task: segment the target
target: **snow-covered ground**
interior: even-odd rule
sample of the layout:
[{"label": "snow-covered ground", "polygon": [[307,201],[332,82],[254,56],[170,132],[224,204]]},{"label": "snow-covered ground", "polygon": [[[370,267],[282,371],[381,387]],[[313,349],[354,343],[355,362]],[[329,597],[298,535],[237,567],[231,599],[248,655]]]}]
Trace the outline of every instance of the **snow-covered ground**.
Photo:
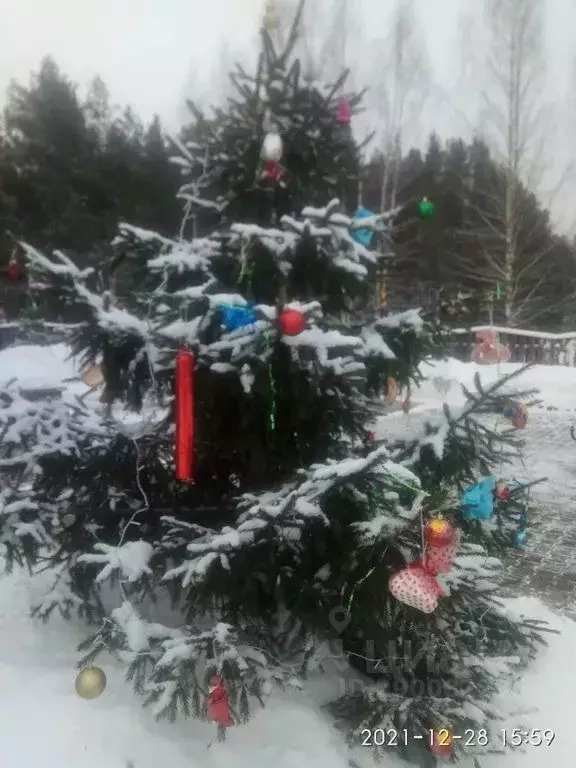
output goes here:
[{"label": "snow-covered ground", "polygon": [[[215,735],[212,726],[188,721],[172,725],[155,723],[123,680],[121,669],[111,662],[101,662],[109,680],[106,691],[97,701],[79,700],[74,691],[75,665],[79,657],[75,647],[84,634],[81,625],[56,619],[44,626],[29,617],[29,606],[39,582],[22,571],[0,578],[0,751],[2,768],[158,768],[158,764],[176,768],[316,768],[348,768],[350,753],[310,695],[279,697],[264,710],[256,711],[249,724],[229,731],[227,742],[207,747]],[[550,636],[550,643],[514,691],[502,691],[502,699],[516,710],[526,729],[553,730],[557,736],[550,747],[541,746],[482,759],[480,768],[540,768],[550,762],[558,768],[572,768],[576,751],[576,704],[572,697],[572,682],[576,683],[576,622],[552,612],[537,597],[520,597],[510,602],[518,612],[547,620],[560,634]],[[74,375],[74,367],[65,361],[65,348],[18,347],[0,352],[0,381],[17,377],[29,384],[56,384]],[[427,375],[444,379],[444,386],[430,379],[412,396],[419,405],[411,415],[399,414],[392,421],[403,419],[402,429],[417,418],[419,409],[438,408],[442,387],[447,400],[456,405],[460,397],[457,382],[471,384],[476,366],[448,360],[426,370]],[[576,369],[537,366],[524,375],[521,386],[539,388],[546,403],[560,409],[567,429],[573,404]],[[536,471],[539,454],[547,465],[543,475],[553,471],[556,461],[567,471],[566,445],[556,449],[552,440],[544,457],[540,438],[530,453]],[[495,378],[499,372],[492,367],[479,369],[485,383]],[[364,767],[370,764],[369,756],[358,749],[352,757]],[[400,768],[396,760],[385,761],[386,768]],[[556,477],[556,485],[564,483],[565,474]],[[84,385],[72,384],[79,393]],[[530,443],[530,423],[525,435]],[[514,366],[503,365],[501,373]],[[572,446],[576,460],[576,442]]]}]

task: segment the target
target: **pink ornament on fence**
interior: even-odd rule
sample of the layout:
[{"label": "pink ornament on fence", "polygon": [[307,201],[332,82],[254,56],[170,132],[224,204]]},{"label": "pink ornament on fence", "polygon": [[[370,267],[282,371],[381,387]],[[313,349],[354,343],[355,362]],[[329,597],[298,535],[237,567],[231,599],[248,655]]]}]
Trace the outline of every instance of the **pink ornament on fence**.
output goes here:
[{"label": "pink ornament on fence", "polygon": [[509,347],[498,342],[496,331],[489,329],[485,329],[475,333],[475,341],[472,354],[472,361],[478,364],[493,364],[506,362],[510,359],[511,353]]}]

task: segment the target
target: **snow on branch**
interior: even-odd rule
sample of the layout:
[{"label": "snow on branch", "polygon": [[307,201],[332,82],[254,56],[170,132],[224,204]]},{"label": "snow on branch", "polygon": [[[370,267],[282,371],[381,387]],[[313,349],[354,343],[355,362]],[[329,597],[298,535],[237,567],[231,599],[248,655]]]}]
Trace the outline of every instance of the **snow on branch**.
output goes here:
[{"label": "snow on branch", "polygon": [[85,554],[79,556],[78,563],[95,564],[103,566],[96,578],[96,582],[101,582],[109,578],[113,573],[118,572],[121,578],[129,583],[133,583],[144,577],[153,574],[149,564],[154,552],[152,545],[142,540],[128,542],[118,547],[100,543],[95,544],[94,549],[100,554]]},{"label": "snow on branch", "polygon": [[95,273],[92,268],[81,269],[68,257],[60,251],[53,251],[53,257],[58,261],[53,261],[44,256],[34,248],[21,240],[20,244],[32,266],[44,272],[52,274],[56,276],[67,276],[76,281],[84,281]]},{"label": "snow on branch", "polygon": [[38,462],[43,456],[73,454],[77,452],[79,441],[87,437],[97,440],[107,435],[107,431],[95,412],[70,396],[56,398],[30,399],[31,392],[23,393],[17,382],[13,381],[0,388],[0,470],[11,468],[26,467],[31,471],[38,471]]},{"label": "snow on branch", "polygon": [[231,708],[236,719],[241,696],[254,695],[259,699],[275,685],[302,687],[291,667],[276,660],[231,624],[219,620],[200,631],[187,626],[172,628],[143,618],[135,606],[125,600],[83,646],[92,659],[99,651],[111,649],[129,665],[129,676],[145,698],[145,705],[150,706],[155,717],[167,717],[173,719],[179,712],[189,713],[191,703],[199,717],[206,694],[204,683],[207,674],[221,673],[225,676]]},{"label": "snow on branch", "polygon": [[230,228],[231,232],[238,235],[245,241],[258,240],[269,250],[279,256],[282,256],[293,251],[302,237],[296,232],[290,232],[276,228],[267,228],[255,224],[233,223]]},{"label": "snow on branch", "polygon": [[153,272],[174,269],[180,273],[200,271],[209,275],[210,263],[211,259],[221,254],[222,246],[220,242],[215,239],[207,238],[197,238],[186,242],[172,242],[169,249],[164,253],[148,261],[147,265],[149,270]]},{"label": "snow on branch", "polygon": [[421,313],[422,309],[410,309],[403,312],[393,313],[385,317],[379,318],[374,324],[374,328],[378,329],[387,330],[393,329],[410,330],[419,334],[423,332],[425,323]]},{"label": "snow on branch", "polygon": [[339,486],[354,481],[368,472],[381,472],[392,486],[410,487],[417,493],[421,487],[417,476],[408,469],[389,460],[388,448],[381,446],[366,457],[334,461],[314,466],[302,473],[302,479],[286,484],[279,489],[257,495],[247,494],[241,497],[238,506],[239,514],[236,526],[225,526],[219,531],[211,531],[199,536],[186,547],[191,557],[181,564],[167,571],[163,577],[165,581],[181,579],[183,587],[202,582],[214,566],[230,570],[229,558],[242,549],[253,546],[259,539],[272,533],[280,545],[297,546],[304,528],[313,520],[327,527],[331,525],[322,508],[323,499]]},{"label": "snow on branch", "polygon": [[107,331],[130,333],[134,334],[146,340],[148,334],[148,330],[145,323],[137,317],[129,312],[125,309],[119,309],[110,305],[110,298],[106,294],[101,296],[89,290],[84,285],[76,284],[75,288],[77,293],[94,312],[97,324],[102,328]]},{"label": "snow on branch", "polygon": [[169,248],[175,245],[176,241],[167,238],[154,231],[134,226],[122,221],[118,226],[118,234],[112,242],[112,245],[119,245],[127,241],[134,240],[143,243],[148,243]]}]

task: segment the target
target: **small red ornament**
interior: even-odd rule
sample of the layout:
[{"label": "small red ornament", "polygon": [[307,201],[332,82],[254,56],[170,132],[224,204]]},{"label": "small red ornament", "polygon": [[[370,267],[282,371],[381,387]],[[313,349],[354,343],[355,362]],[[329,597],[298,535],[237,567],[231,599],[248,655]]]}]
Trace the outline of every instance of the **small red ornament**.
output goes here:
[{"label": "small red ornament", "polygon": [[224,728],[234,726],[234,722],[232,718],[227,694],[222,675],[213,675],[209,681],[208,704],[208,709],[211,719],[220,726]]},{"label": "small red ornament", "polygon": [[10,280],[15,282],[20,281],[23,277],[23,270],[20,264],[15,260],[11,260],[7,267],[7,275]]},{"label": "small red ornament", "polygon": [[511,491],[509,487],[503,480],[497,482],[494,492],[494,495],[497,500],[503,501],[507,501],[510,497]]},{"label": "small red ornament", "polygon": [[454,540],[455,534],[455,530],[451,523],[442,518],[437,518],[428,522],[425,527],[424,534],[426,543],[430,546],[435,547],[443,547],[451,544]]},{"label": "small red ornament", "polygon": [[274,182],[281,184],[284,180],[285,176],[285,172],[283,168],[277,161],[273,160],[269,160],[265,162],[263,177]]},{"label": "small red ornament", "polygon": [[298,310],[292,309],[288,309],[281,312],[279,318],[279,325],[281,333],[288,336],[297,336],[305,330],[307,322],[306,316]]},{"label": "small red ornament", "polygon": [[376,436],[375,432],[371,431],[370,430],[367,434],[366,439],[368,442],[373,442],[376,440]]},{"label": "small red ornament", "polygon": [[194,462],[194,380],[195,358],[191,351],[186,349],[181,349],[178,353],[176,360],[175,383],[176,409],[176,441],[175,446],[176,476],[178,480],[186,483],[193,484],[194,480],[193,466]]},{"label": "small red ornament", "polygon": [[431,737],[430,750],[436,757],[451,757],[453,750],[453,738],[451,732],[446,729],[440,729],[440,730],[432,732]]}]

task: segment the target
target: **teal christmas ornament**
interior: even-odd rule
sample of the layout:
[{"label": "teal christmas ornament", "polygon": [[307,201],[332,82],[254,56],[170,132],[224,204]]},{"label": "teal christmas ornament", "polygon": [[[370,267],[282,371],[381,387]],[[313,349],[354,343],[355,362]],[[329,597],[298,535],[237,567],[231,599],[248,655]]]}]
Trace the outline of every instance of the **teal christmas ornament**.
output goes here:
[{"label": "teal christmas ornament", "polygon": [[252,325],[256,323],[258,317],[255,311],[248,307],[244,307],[221,305],[219,311],[221,323],[227,332],[232,332],[244,327]]},{"label": "teal christmas ornament", "polygon": [[[352,231],[351,236],[356,242],[365,247],[369,247],[373,239],[374,231],[370,229],[356,229]],[[359,206],[354,215],[354,221],[357,221],[374,216],[375,214],[367,209]]]},{"label": "teal christmas ornament", "polygon": [[520,548],[525,545],[526,535],[526,529],[521,530],[517,531],[514,538],[514,542],[515,546]]},{"label": "teal christmas ornament", "polygon": [[481,481],[468,487],[462,494],[461,499],[461,509],[463,518],[467,521],[476,520],[487,520],[491,518],[494,510],[494,505],[495,493],[497,481],[495,477],[488,477]]}]

